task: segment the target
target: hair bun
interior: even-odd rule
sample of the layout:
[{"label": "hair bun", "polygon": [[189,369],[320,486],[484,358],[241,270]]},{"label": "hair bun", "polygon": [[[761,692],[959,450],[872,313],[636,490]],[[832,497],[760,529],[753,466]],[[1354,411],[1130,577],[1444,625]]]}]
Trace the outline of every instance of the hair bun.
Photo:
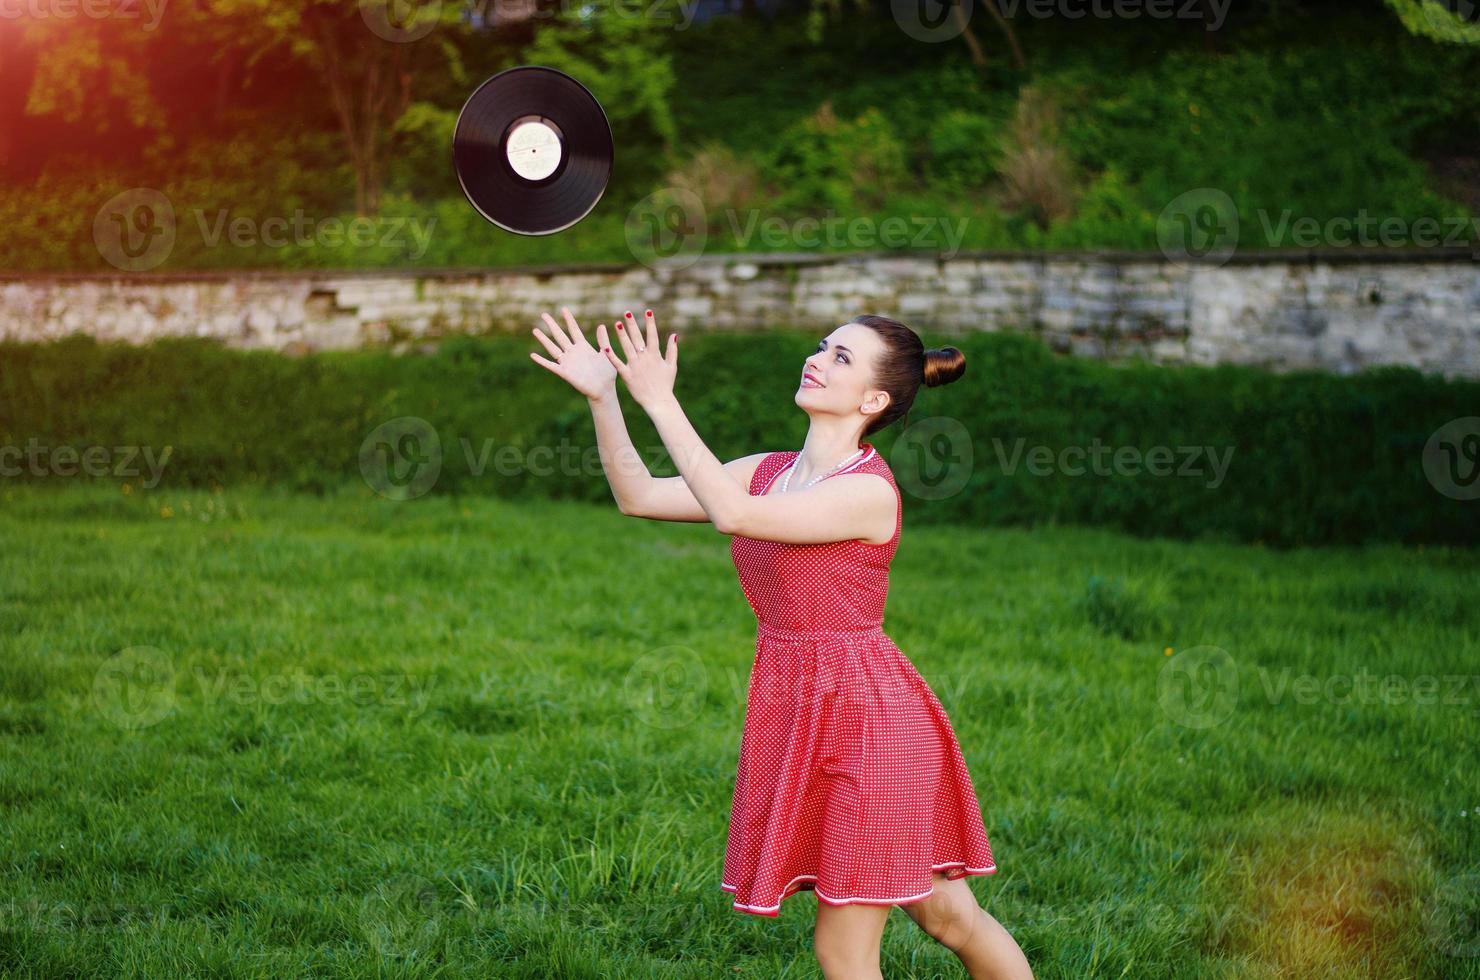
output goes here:
[{"label": "hair bun", "polygon": [[924,370],[924,384],[930,388],[951,383],[959,379],[964,373],[966,364],[964,354],[956,347],[948,347],[929,349],[925,351]]}]

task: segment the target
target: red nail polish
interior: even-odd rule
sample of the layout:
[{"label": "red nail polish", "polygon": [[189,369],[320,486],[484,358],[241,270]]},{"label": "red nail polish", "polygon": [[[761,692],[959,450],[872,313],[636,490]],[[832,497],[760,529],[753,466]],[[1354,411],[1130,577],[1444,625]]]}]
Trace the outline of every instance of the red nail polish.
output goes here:
[{"label": "red nail polish", "polygon": [[619,320],[616,324],[616,326],[618,330],[622,330],[623,329],[623,325]]},{"label": "red nail polish", "polygon": [[645,311],[646,312],[646,316],[650,318],[651,317],[653,316],[653,312],[650,309]]},{"label": "red nail polish", "polygon": [[625,313],[625,317],[631,318],[633,315],[630,310]]}]

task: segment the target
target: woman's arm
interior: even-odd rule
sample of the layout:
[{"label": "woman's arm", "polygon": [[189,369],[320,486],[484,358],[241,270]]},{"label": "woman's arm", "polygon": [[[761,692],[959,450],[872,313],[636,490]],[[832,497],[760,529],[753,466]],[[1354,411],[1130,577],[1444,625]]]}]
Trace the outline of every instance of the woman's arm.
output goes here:
[{"label": "woman's arm", "polygon": [[[624,514],[663,520],[699,522],[709,521],[709,514],[697,501],[682,477],[654,478],[643,463],[628,434],[616,392],[616,369],[609,359],[587,342],[571,310],[563,306],[564,328],[547,313],[541,314],[550,334],[536,328],[532,332],[554,359],[531,352],[531,358],[586,396],[593,413],[600,459],[617,505]],[[746,495],[755,467],[766,454],[760,452],[724,464],[728,475]],[[605,348],[609,342],[604,324],[597,327],[598,344]]]},{"label": "woman's arm", "polygon": [[[646,467],[631,441],[613,382],[611,390],[589,400],[596,431],[599,455],[619,510],[627,516],[678,522],[709,522],[709,514],[695,497],[682,476],[655,478]],[[755,453],[723,464],[728,477],[747,492],[754,470],[767,453]]]},{"label": "woman's arm", "polygon": [[661,350],[654,315],[648,310],[641,325],[629,311],[619,325],[618,338],[627,360],[619,359],[604,343],[602,349],[638,404],[649,414],[692,495],[721,533],[794,543],[819,543],[841,540],[891,537],[899,514],[897,495],[881,475],[877,481],[859,478],[878,474],[840,474],[802,492],[753,496],[735,480],[716,456],[706,447],[683,412],[673,391],[678,365],[677,334],[670,334],[666,354]]},{"label": "woman's arm", "polygon": [[858,539],[888,541],[896,528],[901,502],[896,491],[878,473],[838,474],[804,491],[751,495],[747,487],[736,486],[725,466],[704,445],[673,396],[645,405],[690,491],[721,533],[787,543],[819,543]]}]

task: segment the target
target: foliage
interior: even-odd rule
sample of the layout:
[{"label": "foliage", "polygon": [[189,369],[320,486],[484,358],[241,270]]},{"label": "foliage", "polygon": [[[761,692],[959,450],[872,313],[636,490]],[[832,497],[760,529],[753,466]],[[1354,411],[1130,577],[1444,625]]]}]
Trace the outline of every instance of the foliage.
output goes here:
[{"label": "foliage", "polygon": [[1480,46],[1480,21],[1476,17],[1477,10],[1472,0],[1450,0],[1446,3],[1439,0],[1383,0],[1392,9],[1406,28],[1415,34],[1448,43]]},{"label": "foliage", "polygon": [[1050,95],[1035,86],[1027,86],[1020,92],[1012,120],[1006,132],[999,170],[1002,180],[1000,200],[1005,209],[1026,214],[1042,229],[1073,213],[1075,195],[1073,167],[1060,140],[1060,110]]},{"label": "foliage", "polygon": [[906,187],[910,179],[904,149],[883,113],[871,107],[852,120],[840,119],[826,100],[812,116],[782,132],[769,159],[769,172],[782,189],[775,206],[783,210],[804,211],[828,209],[847,212],[882,208],[891,194]]},{"label": "foliage", "polygon": [[542,65],[566,72],[581,81],[601,103],[612,129],[619,166],[613,180],[619,196],[636,197],[672,163],[677,136],[671,104],[675,82],[671,56],[663,47],[664,34],[621,4],[581,17],[579,13],[564,15],[540,29],[525,54],[526,63]]},{"label": "foliage", "polygon": [[[1390,542],[1480,545],[1480,525],[1465,517],[1465,503],[1437,493],[1424,476],[1422,453],[1431,432],[1480,401],[1480,381],[1446,381],[1406,368],[1378,368],[1350,378],[1308,371],[1279,376],[1247,367],[1170,367],[1057,358],[1035,337],[1002,330],[954,338],[971,365],[965,383],[919,394],[910,424],[945,414],[964,426],[971,444],[954,448],[973,460],[959,493],[915,505],[910,521],[1002,525],[1070,523],[1112,527],[1137,535],[1258,541],[1282,546]],[[462,440],[592,450],[594,438],[586,402],[529,363],[527,336],[449,337],[432,354],[396,356],[382,351],[335,352],[301,357],[227,350],[204,340],[169,340],[138,348],[76,337],[52,344],[0,344],[0,445],[174,447],[165,482],[172,487],[266,485],[325,493],[360,479],[357,460],[363,440],[381,423],[405,414],[423,418],[438,431],[445,451],[435,493],[560,496],[596,502],[611,499],[600,469],[586,469],[551,487],[529,472],[488,479]],[[777,365],[803,357],[815,336],[779,329],[763,333],[695,335],[687,343],[678,396],[721,458],[743,455],[782,435],[787,445],[803,437],[805,422]],[[1127,472],[1054,466],[1041,473],[1025,453],[1098,445],[1139,451],[1147,465]],[[662,444],[649,420],[628,406],[634,444],[659,449]],[[1148,472],[1156,446],[1172,455],[1168,474]],[[877,444],[886,455],[907,429],[881,432]],[[909,482],[910,452],[894,455],[896,474]],[[1313,439],[1311,433],[1340,433],[1340,438]]]},{"label": "foliage", "polygon": [[1000,167],[1002,130],[1000,123],[981,114],[953,107],[943,113],[929,132],[928,178],[931,185],[943,191],[953,187],[963,192],[978,190],[990,183],[997,174]]},{"label": "foliage", "polygon": [[[0,184],[0,268],[109,270],[92,241],[92,221],[102,203],[133,186],[159,189],[187,219],[163,269],[369,265],[522,265],[567,261],[632,261],[624,233],[633,204],[663,185],[693,187],[710,209],[709,250],[762,248],[762,236],[741,236],[721,217],[736,209],[787,222],[829,210],[845,218],[967,221],[961,248],[1156,248],[1155,219],[1178,196],[1200,187],[1227,192],[1243,217],[1239,247],[1292,245],[1278,230],[1289,219],[1427,218],[1464,220],[1475,203],[1462,175],[1472,171],[1480,125],[1480,88],[1454,82],[1475,75],[1480,48],[1409,36],[1396,22],[1328,8],[1282,7],[1279,28],[1233,33],[1213,55],[1194,38],[1147,23],[1132,31],[1101,23],[1024,25],[1023,40],[1035,51],[1032,74],[975,71],[956,45],[905,44],[888,16],[857,16],[830,26],[823,45],[807,42],[797,18],[720,17],[681,31],[651,21],[650,8],[564,9],[524,32],[501,28],[484,37],[449,26],[401,48],[414,95],[371,141],[383,155],[350,154],[320,68],[288,52],[293,25],[322,4],[290,3],[256,26],[238,23],[257,0],[234,0],[217,21],[191,11],[168,23],[189,39],[182,69],[148,56],[155,39],[114,40],[97,52],[137,68],[128,85],[97,98],[99,60],[72,72],[86,100],[58,88],[48,113],[31,118],[60,142],[34,175]],[[519,63],[544,63],[570,72],[593,88],[609,114],[618,145],[611,185],[592,213],[566,232],[537,238],[513,237],[490,226],[466,202],[451,170],[448,146],[453,120],[473,80]],[[436,228],[426,246],[319,242],[282,248],[212,245],[202,240],[196,215],[226,212],[258,223],[303,212],[316,221],[352,219],[361,182],[382,164],[386,192],[377,209],[383,217]],[[187,71],[221,71],[214,84],[245,87],[209,125],[194,126],[200,108],[178,93]],[[90,51],[90,21],[53,54],[75,59]],[[1029,93],[1059,108],[1058,125],[1040,131]],[[127,107],[141,98],[158,103],[164,119]],[[108,107],[84,112],[70,121],[61,106]],[[227,70],[242,50],[249,63]]]}]

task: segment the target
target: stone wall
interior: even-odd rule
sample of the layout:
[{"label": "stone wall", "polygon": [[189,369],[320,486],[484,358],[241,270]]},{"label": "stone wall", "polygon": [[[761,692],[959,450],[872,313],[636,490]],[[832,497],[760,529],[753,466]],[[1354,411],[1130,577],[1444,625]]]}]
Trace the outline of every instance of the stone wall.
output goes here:
[{"label": "stone wall", "polygon": [[542,312],[569,305],[594,340],[594,326],[628,309],[654,308],[664,330],[744,330],[786,325],[827,331],[858,313],[877,312],[903,319],[934,346],[968,331],[1007,329],[1038,333],[1060,352],[1116,359],[1139,353],[1158,363],[1240,363],[1280,370],[1314,368],[1345,373],[1380,364],[1402,364],[1449,376],[1480,377],[1480,266],[1469,252],[1427,250],[1408,252],[1244,253],[1218,265],[1183,264],[1145,253],[1015,253],[795,255],[711,255],[646,265],[354,272],[147,274],[109,276],[0,274],[0,336],[26,340],[52,339],[75,331],[138,343],[165,336],[208,336],[232,346],[301,351],[375,344],[414,347],[445,334],[509,331],[528,335]]}]

